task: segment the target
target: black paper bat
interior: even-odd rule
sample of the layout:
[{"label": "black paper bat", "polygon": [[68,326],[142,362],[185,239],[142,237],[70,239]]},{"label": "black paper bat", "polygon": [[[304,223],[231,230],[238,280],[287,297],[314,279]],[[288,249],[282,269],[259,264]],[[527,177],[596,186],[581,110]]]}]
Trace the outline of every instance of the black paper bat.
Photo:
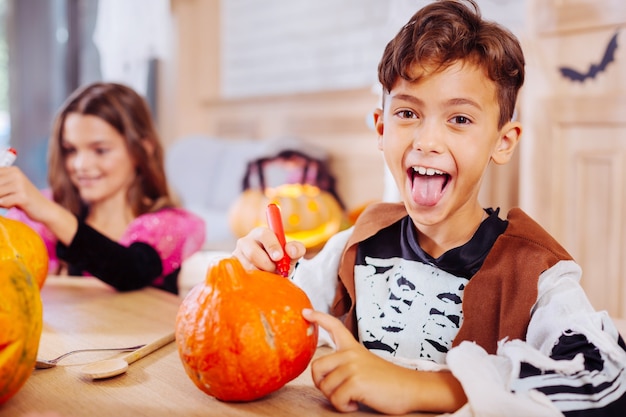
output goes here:
[{"label": "black paper bat", "polygon": [[617,48],[617,40],[618,32],[616,32],[609,42],[602,58],[599,64],[591,64],[587,73],[581,73],[573,69],[565,67],[558,67],[563,77],[568,78],[573,81],[583,82],[589,78],[595,78],[597,74],[605,70],[609,64],[615,60],[615,52]]}]

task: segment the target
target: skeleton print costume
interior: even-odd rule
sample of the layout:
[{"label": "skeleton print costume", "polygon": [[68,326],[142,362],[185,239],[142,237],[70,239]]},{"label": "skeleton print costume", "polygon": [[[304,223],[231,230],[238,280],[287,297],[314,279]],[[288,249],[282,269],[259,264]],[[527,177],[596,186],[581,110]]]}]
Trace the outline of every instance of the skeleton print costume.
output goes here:
[{"label": "skeleton print costume", "polygon": [[293,278],[309,295],[315,308],[342,318],[346,325],[369,350],[401,366],[424,370],[450,369],[463,386],[470,402],[454,415],[512,415],[622,416],[626,407],[626,346],[607,314],[593,309],[579,284],[581,269],[551,236],[519,209],[511,210],[506,221],[499,218],[497,210],[486,210],[489,215],[469,242],[434,259],[418,247],[416,229],[401,204],[380,204],[369,208],[360,217],[355,227],[334,237],[315,258],[299,262]]}]

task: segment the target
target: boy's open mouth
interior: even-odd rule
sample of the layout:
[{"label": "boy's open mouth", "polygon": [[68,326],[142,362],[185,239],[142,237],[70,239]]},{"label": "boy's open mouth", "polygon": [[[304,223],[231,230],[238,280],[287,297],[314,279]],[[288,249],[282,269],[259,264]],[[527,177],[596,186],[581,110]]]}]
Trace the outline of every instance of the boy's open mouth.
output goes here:
[{"label": "boy's open mouth", "polygon": [[439,202],[450,179],[450,174],[433,168],[429,168],[421,166],[415,166],[408,169],[408,173],[412,186],[412,199],[418,204],[428,206],[433,206]]}]

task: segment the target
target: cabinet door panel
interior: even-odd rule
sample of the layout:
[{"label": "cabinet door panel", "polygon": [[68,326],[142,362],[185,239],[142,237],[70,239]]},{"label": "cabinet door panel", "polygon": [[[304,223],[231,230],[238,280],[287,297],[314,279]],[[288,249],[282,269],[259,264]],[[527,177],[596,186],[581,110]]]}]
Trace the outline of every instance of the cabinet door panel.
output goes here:
[{"label": "cabinet door panel", "polygon": [[[536,16],[532,34],[526,41],[528,79],[522,99],[526,129],[520,162],[520,205],[561,242],[583,268],[582,284],[596,309],[607,310],[614,318],[626,320],[626,201],[626,10],[619,0],[531,0],[531,15]],[[561,68],[570,68],[584,72],[601,63],[608,50],[612,59],[591,77],[575,80],[562,74]]]},{"label": "cabinet door panel", "polygon": [[596,308],[608,310],[614,317],[625,317],[626,297],[623,278],[626,274],[623,259],[625,228],[626,203],[624,199],[626,182],[624,176],[624,162],[626,158],[626,126],[568,125],[560,125],[555,143],[563,158],[554,167],[559,171],[554,174],[559,177],[561,202],[554,210],[554,216],[561,219],[558,227],[562,242],[584,269],[582,283],[592,303]]}]

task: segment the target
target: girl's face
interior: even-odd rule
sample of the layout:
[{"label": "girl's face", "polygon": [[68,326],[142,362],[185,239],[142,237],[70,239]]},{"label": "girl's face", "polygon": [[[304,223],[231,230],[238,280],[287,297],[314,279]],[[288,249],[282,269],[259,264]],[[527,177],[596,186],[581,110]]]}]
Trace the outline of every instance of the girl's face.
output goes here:
[{"label": "girl's face", "polygon": [[69,113],[65,120],[62,137],[62,146],[65,157],[65,166],[71,180],[79,191],[81,199],[88,205],[103,203],[116,199],[126,202],[126,194],[135,176],[135,166],[127,148],[125,138],[107,122],[97,116]]},{"label": "girl's face", "polygon": [[389,94],[385,95],[384,110],[378,110],[375,116],[380,148],[398,187],[408,211],[416,224],[426,227],[448,224],[448,229],[456,230],[457,226],[469,221],[475,224],[480,221],[482,209],[478,199],[482,178],[490,161],[501,163],[507,162],[517,142],[521,129],[517,122],[509,122],[502,128],[498,128],[499,110],[495,84],[487,77],[482,69],[468,62],[457,62],[447,68],[429,72],[418,65],[414,68],[421,77],[416,81],[410,82],[400,78]]}]

